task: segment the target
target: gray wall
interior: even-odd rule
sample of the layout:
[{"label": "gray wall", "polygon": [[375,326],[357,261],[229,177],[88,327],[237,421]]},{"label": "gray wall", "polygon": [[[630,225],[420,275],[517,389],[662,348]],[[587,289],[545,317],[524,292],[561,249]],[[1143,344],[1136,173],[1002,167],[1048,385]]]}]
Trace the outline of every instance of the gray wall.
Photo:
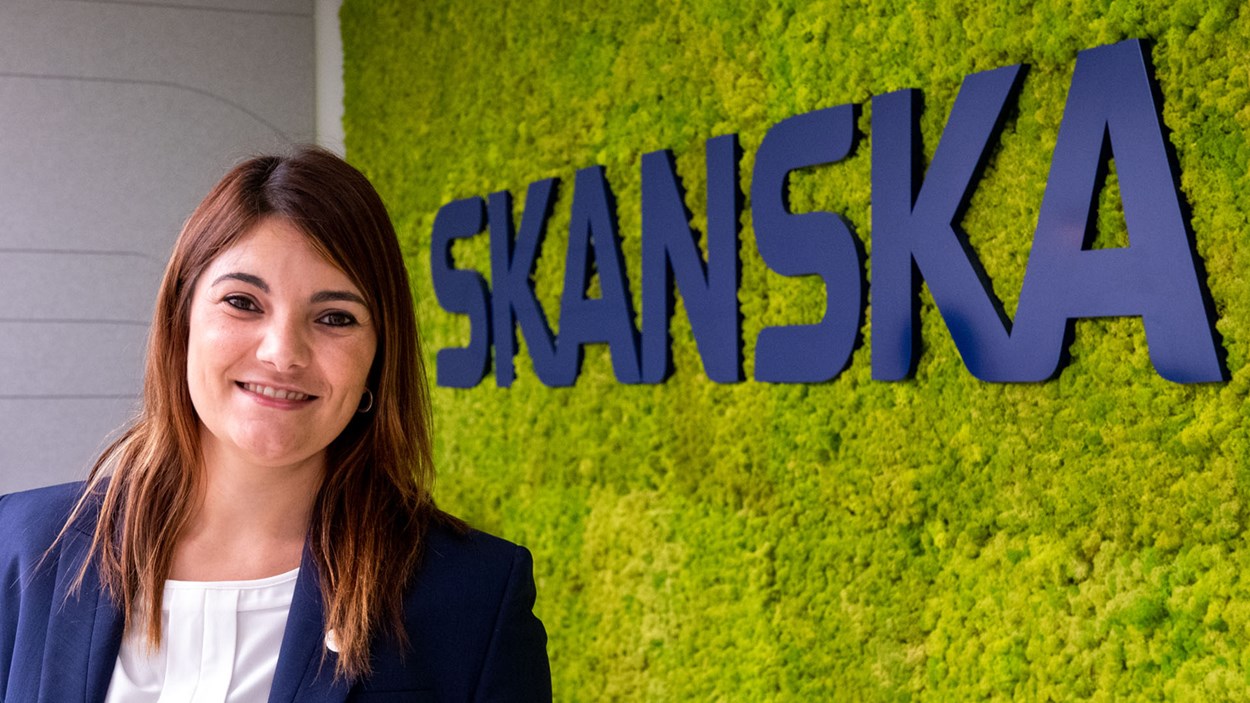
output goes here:
[{"label": "gray wall", "polygon": [[0,301],[0,493],[84,477],[103,444],[133,413],[139,393],[148,321],[165,260],[183,221],[219,176],[234,162],[252,153],[315,139],[314,0],[0,0]]}]

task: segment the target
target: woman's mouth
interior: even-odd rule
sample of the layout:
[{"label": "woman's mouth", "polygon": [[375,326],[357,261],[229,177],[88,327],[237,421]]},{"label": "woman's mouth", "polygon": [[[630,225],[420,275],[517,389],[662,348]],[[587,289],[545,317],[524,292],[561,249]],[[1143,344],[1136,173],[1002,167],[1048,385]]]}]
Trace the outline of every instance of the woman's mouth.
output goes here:
[{"label": "woman's mouth", "polygon": [[296,391],[272,387],[254,383],[237,382],[236,385],[252,393],[276,400],[293,401],[302,401],[314,399],[317,397],[315,396]]}]

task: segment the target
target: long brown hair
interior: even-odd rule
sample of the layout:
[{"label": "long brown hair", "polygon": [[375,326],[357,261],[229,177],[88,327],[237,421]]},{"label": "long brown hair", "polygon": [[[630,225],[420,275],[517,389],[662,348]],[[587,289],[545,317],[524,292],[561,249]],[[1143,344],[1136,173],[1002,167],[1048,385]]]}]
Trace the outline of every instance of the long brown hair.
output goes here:
[{"label": "long brown hair", "polygon": [[455,521],[436,510],[431,497],[433,478],[428,393],[408,280],[395,232],[380,197],[360,172],[324,149],[305,147],[289,156],[262,156],[243,162],[226,174],[190,216],[177,240],[158,293],[148,345],[142,408],[136,421],[102,453],[90,473],[86,490],[66,528],[82,515],[88,502],[100,504],[90,550],[104,586],[119,604],[127,623],[144,623],[149,644],[160,646],[163,584],[170,571],[176,543],[188,523],[202,476],[199,420],[186,381],[190,308],[197,280],[213,260],[250,231],[264,217],[278,216],[294,224],[327,259],[342,269],[363,293],[378,333],[377,352],[367,381],[375,399],[371,412],[358,414],[328,447],[325,478],[314,503],[308,543],[320,580],[327,626],[334,628],[340,650],[335,675],[351,678],[369,674],[369,644],[375,636],[388,635],[406,644],[402,620],[402,591],[420,559],[423,537],[431,519]]}]

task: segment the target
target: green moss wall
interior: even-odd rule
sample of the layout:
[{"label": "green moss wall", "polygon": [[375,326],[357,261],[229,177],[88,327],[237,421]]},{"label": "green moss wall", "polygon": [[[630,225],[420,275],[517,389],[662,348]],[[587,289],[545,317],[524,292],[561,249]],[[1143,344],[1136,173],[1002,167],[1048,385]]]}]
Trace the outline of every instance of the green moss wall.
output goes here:
[{"label": "green moss wall", "polygon": [[[864,104],[859,150],[843,163],[805,170],[791,179],[794,209],[840,211],[870,250],[870,96],[911,86],[925,91],[923,131],[931,155],[964,75],[1017,62],[1031,65],[1015,112],[963,224],[1009,313],[1014,311],[1077,51],[1131,37],[1153,39],[1152,56],[1231,373],[1228,384],[1183,387],[1161,379],[1151,367],[1140,319],[1078,322],[1070,367],[1053,383],[986,385],[967,373],[930,298],[922,296],[925,351],[913,381],[872,382],[867,343],[837,380],[820,385],[713,384],[705,378],[680,301],[674,325],[674,378],[660,386],[616,384],[605,346],[591,347],[575,387],[555,390],[539,384],[523,344],[513,388],[435,389],[440,500],[450,511],[532,548],[559,701],[1055,700],[1250,700],[1250,544],[1247,539],[1250,443],[1246,421],[1250,342],[1250,15],[1235,2],[933,3],[668,0],[637,2],[347,0],[343,8],[348,156],[378,184],[398,225],[415,287],[428,361],[439,348],[466,344],[469,323],[440,309],[432,293],[428,255],[434,213],[449,200],[511,189],[521,210],[529,182],[556,175],[565,181],[534,280],[552,324],[556,324],[574,172],[601,163],[617,196],[627,268],[637,297],[640,259],[639,160],[648,150],[673,149],[697,227],[704,224],[703,142],[728,131],[741,134],[746,192],[755,150],[770,124],[801,112],[851,102]],[[823,312],[823,290],[816,280],[783,278],[766,270],[755,250],[748,201],[743,233],[742,307],[748,378],[755,336],[765,326],[816,321]],[[1127,242],[1114,173],[1099,201],[1099,246]],[[489,272],[485,234],[456,247],[458,265]]]}]

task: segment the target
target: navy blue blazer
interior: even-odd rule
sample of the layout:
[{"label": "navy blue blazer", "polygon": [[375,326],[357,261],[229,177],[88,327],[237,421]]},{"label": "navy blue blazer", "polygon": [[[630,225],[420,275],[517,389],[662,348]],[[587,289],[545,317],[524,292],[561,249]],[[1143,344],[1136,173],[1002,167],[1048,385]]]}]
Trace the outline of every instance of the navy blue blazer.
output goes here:
[{"label": "navy blue blazer", "polygon": [[[334,681],[334,654],[324,648],[325,626],[316,571],[306,550],[281,646],[270,702],[340,703],[346,701],[550,701],[552,693],[544,627],[531,611],[536,597],[529,551],[481,532],[462,536],[440,526],[429,531],[422,564],[404,598],[406,627],[411,647],[404,653],[383,637],[372,645],[373,675],[355,682]],[[91,566],[78,594],[67,598],[67,590],[86,554],[94,519],[81,520],[40,567],[40,559],[59,531],[83,486],[77,483],[0,496],[0,702],[96,703],[104,700],[124,633],[121,615]]]}]

